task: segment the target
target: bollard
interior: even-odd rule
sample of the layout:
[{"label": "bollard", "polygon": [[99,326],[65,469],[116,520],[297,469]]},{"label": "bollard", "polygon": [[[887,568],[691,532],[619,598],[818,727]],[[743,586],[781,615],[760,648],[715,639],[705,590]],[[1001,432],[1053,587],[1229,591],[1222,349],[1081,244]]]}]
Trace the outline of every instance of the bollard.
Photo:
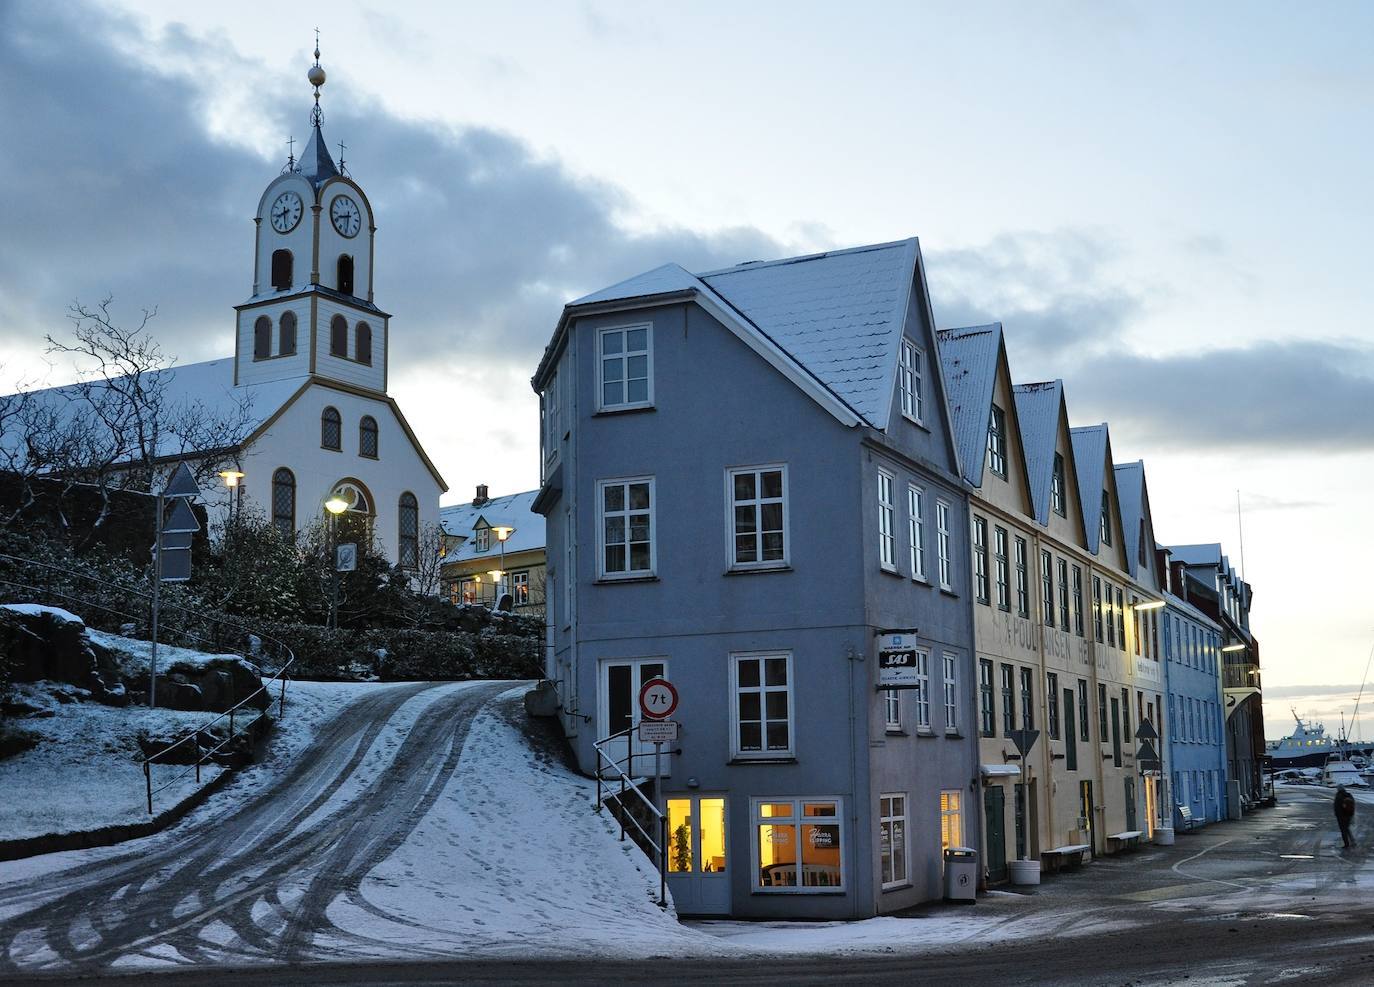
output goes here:
[{"label": "bollard", "polygon": [[146,786],[148,811],[150,815],[153,813],[152,794],[151,777],[150,763],[146,758],[143,764]]},{"label": "bollard", "polygon": [[279,719],[284,718],[284,707],[285,697],[286,679],[283,671],[281,675],[281,685],[279,707]]}]

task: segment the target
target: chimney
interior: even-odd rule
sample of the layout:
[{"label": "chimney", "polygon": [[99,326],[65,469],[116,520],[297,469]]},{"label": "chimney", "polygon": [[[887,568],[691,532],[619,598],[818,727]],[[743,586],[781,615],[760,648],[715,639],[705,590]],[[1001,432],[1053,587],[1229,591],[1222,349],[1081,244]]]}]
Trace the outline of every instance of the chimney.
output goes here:
[{"label": "chimney", "polygon": [[488,485],[479,483],[476,487],[476,494],[472,501],[473,507],[480,507],[487,503],[489,499],[488,492]]}]

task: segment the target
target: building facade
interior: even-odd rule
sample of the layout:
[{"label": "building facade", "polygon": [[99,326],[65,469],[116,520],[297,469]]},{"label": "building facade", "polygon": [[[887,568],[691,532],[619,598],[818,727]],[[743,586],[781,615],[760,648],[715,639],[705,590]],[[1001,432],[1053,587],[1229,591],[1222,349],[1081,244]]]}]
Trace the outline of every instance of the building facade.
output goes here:
[{"label": "building facade", "polygon": [[440,522],[444,536],[444,560],[441,566],[442,593],[454,604],[496,606],[506,592],[511,596],[512,609],[518,613],[543,614],[546,600],[547,570],[544,517],[530,509],[538,490],[491,498],[486,485],[479,485],[471,502],[441,507]]},{"label": "building facade", "polygon": [[[670,825],[669,879],[679,912],[757,917],[855,918],[892,911],[941,895],[943,846],[978,844],[975,714],[966,535],[968,520],[918,243],[907,241],[694,274],[670,264],[568,304],[532,383],[543,401],[542,488],[532,507],[546,517],[549,552],[549,678],[557,684],[563,727],[585,772],[603,767],[595,742],[640,774],[652,771],[648,749],[633,738],[639,689],[651,677],[669,678],[680,695],[681,733],[665,768],[663,794]],[[899,630],[912,652],[912,688],[881,690],[876,659],[879,633]]]}]

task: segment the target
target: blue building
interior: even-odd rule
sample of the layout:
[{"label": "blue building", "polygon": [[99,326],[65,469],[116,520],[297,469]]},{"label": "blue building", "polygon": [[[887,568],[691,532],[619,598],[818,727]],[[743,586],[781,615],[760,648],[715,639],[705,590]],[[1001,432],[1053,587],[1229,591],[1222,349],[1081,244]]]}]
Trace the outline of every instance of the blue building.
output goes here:
[{"label": "blue building", "polygon": [[[693,274],[671,263],[567,304],[531,383],[542,396],[542,486],[532,508],[546,517],[550,624],[546,675],[557,687],[562,724],[584,772],[602,766],[594,743],[648,775],[654,759],[633,734],[640,687],[654,676],[669,678],[680,695],[681,734],[664,773],[670,887],[680,913],[857,919],[940,896],[943,845],[978,845],[977,774],[967,504],[950,423],[919,244],[910,240]],[[909,689],[880,690],[876,658],[878,633],[898,629],[912,652]]]},{"label": "blue building", "polygon": [[[1172,592],[1166,592],[1164,617],[1165,667],[1168,713],[1168,743],[1167,768],[1171,780],[1175,828],[1226,820],[1228,782],[1226,733],[1221,678],[1221,628],[1198,609]],[[1186,822],[1181,808],[1190,810]]]}]

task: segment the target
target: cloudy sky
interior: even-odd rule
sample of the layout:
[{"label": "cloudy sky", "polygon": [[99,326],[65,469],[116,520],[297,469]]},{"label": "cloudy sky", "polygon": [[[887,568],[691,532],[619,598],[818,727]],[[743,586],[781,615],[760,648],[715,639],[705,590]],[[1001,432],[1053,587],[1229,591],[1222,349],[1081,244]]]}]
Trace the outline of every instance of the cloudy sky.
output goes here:
[{"label": "cloudy sky", "polygon": [[1146,459],[1157,532],[1166,542],[1221,541],[1238,566],[1237,490],[1244,508],[1245,575],[1254,583],[1272,732],[1287,732],[1289,704],[1334,723],[1352,710],[1374,635],[1363,579],[1374,541],[1369,492],[1374,483],[1374,279],[1370,275],[1374,7],[1366,4],[1211,4],[719,3],[329,4],[327,21],[274,2],[55,4],[0,3],[0,230],[0,383],[70,380],[70,367],[45,365],[42,335],[62,329],[67,305],[111,295],[124,322],[155,306],[163,346],[185,363],[232,352],[232,307],[250,294],[253,209],[284,161],[288,136],[306,136],[313,28],[322,29],[325,129],[377,210],[377,299],[393,316],[392,388],[459,500],[479,481],[506,492],[536,485],[537,405],[526,381],[566,299],[672,259],[690,269],[920,235],[941,326],[1002,319],[1017,380],[1064,377],[1075,424],[1109,421],[1117,461]]}]

